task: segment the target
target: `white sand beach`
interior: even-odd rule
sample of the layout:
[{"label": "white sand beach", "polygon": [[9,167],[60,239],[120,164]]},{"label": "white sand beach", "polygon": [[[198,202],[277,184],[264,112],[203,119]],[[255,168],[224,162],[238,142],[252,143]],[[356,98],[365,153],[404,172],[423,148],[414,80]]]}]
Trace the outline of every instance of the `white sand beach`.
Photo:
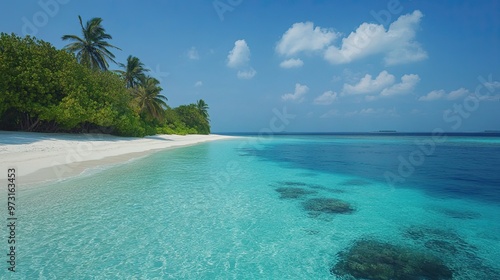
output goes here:
[{"label": "white sand beach", "polygon": [[214,135],[158,135],[141,138],[121,137],[98,134],[66,134],[14,132],[0,131],[0,180],[7,179],[7,168],[16,168],[18,183],[31,185],[47,181],[63,179],[80,174],[87,169],[105,165],[120,163],[132,159],[144,156],[158,150],[186,146],[209,141],[235,138],[230,136]]}]

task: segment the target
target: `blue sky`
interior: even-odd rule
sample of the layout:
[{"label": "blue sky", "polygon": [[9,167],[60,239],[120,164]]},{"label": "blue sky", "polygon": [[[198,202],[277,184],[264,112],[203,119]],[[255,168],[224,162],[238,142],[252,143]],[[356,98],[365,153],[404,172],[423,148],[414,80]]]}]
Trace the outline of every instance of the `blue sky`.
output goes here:
[{"label": "blue sky", "polygon": [[62,49],[66,43],[60,39],[63,34],[80,34],[77,16],[81,15],[85,21],[93,17],[101,17],[105,28],[113,37],[111,43],[123,49],[115,52],[117,61],[124,62],[128,55],[138,56],[151,70],[151,74],[160,80],[171,106],[190,103],[202,98],[209,103],[213,132],[352,132],[387,130],[410,131],[469,131],[500,130],[500,1],[313,1],[203,0],[181,1],[94,1],[58,0],[22,1],[9,0],[0,2],[0,32],[34,35]]}]

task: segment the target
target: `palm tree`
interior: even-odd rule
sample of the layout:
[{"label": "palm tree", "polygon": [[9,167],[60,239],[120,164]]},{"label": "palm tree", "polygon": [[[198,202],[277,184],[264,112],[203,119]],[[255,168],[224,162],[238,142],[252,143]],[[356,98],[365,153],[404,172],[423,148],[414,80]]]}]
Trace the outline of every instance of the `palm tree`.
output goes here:
[{"label": "palm tree", "polygon": [[139,108],[140,112],[158,120],[163,119],[165,111],[167,107],[166,101],[169,101],[165,96],[160,94],[162,89],[159,85],[160,82],[156,79],[148,76],[144,76],[141,80],[141,83],[133,90],[137,104]]},{"label": "palm tree", "polygon": [[119,65],[125,70],[117,70],[118,73],[120,73],[126,82],[127,88],[133,88],[137,86],[145,76],[145,72],[149,71],[148,69],[144,68],[144,64],[136,57],[130,55],[127,59],[127,65],[120,63]]},{"label": "palm tree", "polygon": [[109,66],[107,59],[115,63],[114,58],[115,58],[114,54],[109,51],[108,48],[113,48],[120,49],[108,43],[107,40],[112,39],[111,35],[107,34],[101,24],[103,19],[99,18],[93,18],[87,22],[85,26],[83,25],[81,16],[78,16],[82,30],[83,38],[81,38],[75,35],[64,35],[61,40],[69,40],[73,42],[65,46],[65,49],[70,52],[76,53],[76,56],[79,62],[93,69],[107,70]]},{"label": "palm tree", "polygon": [[202,99],[201,99],[197,101],[196,106],[197,108],[203,116],[207,121],[209,120],[209,116],[208,111],[209,107],[207,103]]}]

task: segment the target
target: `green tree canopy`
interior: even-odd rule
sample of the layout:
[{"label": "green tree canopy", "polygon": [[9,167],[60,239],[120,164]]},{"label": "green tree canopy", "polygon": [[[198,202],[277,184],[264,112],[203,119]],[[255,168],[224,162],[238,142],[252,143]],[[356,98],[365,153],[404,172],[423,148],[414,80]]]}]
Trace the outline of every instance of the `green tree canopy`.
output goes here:
[{"label": "green tree canopy", "polygon": [[52,109],[63,98],[66,93],[65,83],[61,83],[62,78],[71,74],[72,63],[77,64],[72,55],[62,51],[58,51],[48,43],[29,37],[21,38],[13,34],[9,35],[2,33],[0,39],[0,111],[2,126],[8,129],[18,127],[24,130],[32,131],[43,119],[48,120]]},{"label": "green tree canopy", "polygon": [[145,131],[139,127],[140,119],[131,106],[132,97],[125,87],[124,81],[117,75],[111,72],[94,71],[78,63],[73,55],[61,50],[57,50],[49,43],[29,37],[21,38],[14,35],[0,34],[0,129],[34,131],[87,131],[91,128],[110,128],[108,131],[118,134],[134,134],[133,131],[123,132],[126,123],[135,128],[138,136]]},{"label": "green tree canopy", "polygon": [[[208,116],[208,104],[199,99],[195,104],[183,105],[173,109],[167,105],[167,98],[161,94],[162,90],[157,79],[144,75],[145,69],[138,58],[130,56],[127,62],[133,74],[124,79],[124,75],[109,71],[96,71],[86,63],[80,63],[86,55],[78,53],[75,55],[65,50],[58,50],[49,43],[28,36],[23,38],[17,36],[0,33],[0,130],[16,130],[46,132],[87,132],[97,130],[103,132],[127,136],[143,136],[158,133],[193,134],[210,134],[210,126]],[[102,62],[89,62],[93,65],[103,66]]]},{"label": "green tree canopy", "polygon": [[197,101],[196,105],[198,109],[204,118],[208,121],[209,119],[209,115],[208,111],[209,107],[207,103],[202,99],[201,99]]},{"label": "green tree canopy", "polygon": [[195,104],[191,104],[189,105],[182,105],[174,109],[179,118],[185,123],[187,127],[191,127],[196,129],[197,133],[202,134],[210,134],[210,126],[207,119],[204,117]]},{"label": "green tree canopy", "polygon": [[130,55],[127,59],[127,65],[120,63],[119,65],[125,70],[118,70],[117,72],[121,74],[121,75],[125,81],[128,88],[133,88],[139,85],[141,81],[145,78],[145,72],[148,72],[149,70],[145,68],[143,63],[136,57]]},{"label": "green tree canopy", "polygon": [[159,81],[152,77],[146,76],[141,79],[141,82],[138,87],[134,89],[135,100],[136,100],[140,113],[145,114],[147,117],[159,120],[162,120],[164,116],[164,112],[167,107],[166,101],[168,100],[165,96],[161,94],[162,89],[159,85]]},{"label": "green tree canopy", "polygon": [[67,40],[74,41],[64,48],[70,52],[75,53],[79,62],[93,69],[107,70],[109,66],[108,60],[117,63],[114,61],[115,55],[108,49],[111,48],[120,49],[117,47],[112,45],[107,41],[112,39],[111,35],[107,34],[101,23],[102,23],[102,18],[93,18],[87,22],[84,27],[81,16],[78,16],[83,37],[81,38],[75,35],[66,35],[62,36],[62,40]]}]

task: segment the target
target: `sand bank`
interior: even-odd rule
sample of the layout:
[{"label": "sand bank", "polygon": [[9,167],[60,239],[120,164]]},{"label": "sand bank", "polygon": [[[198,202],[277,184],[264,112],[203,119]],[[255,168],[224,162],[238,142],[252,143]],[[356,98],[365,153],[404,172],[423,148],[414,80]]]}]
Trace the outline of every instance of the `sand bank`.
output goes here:
[{"label": "sand bank", "polygon": [[154,151],[197,144],[203,142],[235,138],[230,136],[216,135],[189,135],[185,136],[173,135],[159,135],[140,138],[119,137],[99,134],[53,134],[0,131],[0,180],[5,180],[7,176],[7,168],[16,168],[18,182],[24,184],[31,185],[46,181],[62,179],[81,174],[84,170],[104,165],[115,164],[150,154]]}]

